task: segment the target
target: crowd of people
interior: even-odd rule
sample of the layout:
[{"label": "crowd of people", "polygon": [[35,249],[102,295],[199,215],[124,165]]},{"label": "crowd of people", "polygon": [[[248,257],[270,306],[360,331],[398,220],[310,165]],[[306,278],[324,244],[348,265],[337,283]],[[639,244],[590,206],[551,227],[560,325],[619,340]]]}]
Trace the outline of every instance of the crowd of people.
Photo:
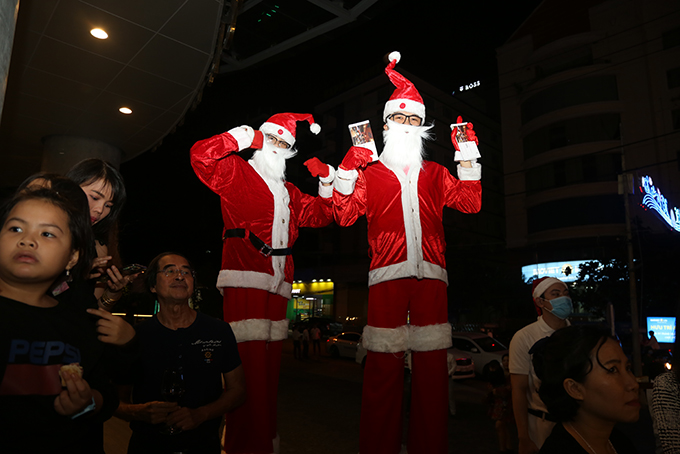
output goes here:
[{"label": "crowd of people", "polygon": [[[424,159],[424,143],[431,138],[423,101],[415,86],[394,69],[401,55],[392,52],[385,72],[396,88],[383,111],[384,149],[375,162],[370,150],[352,146],[337,169],[314,158],[303,163],[319,182],[316,196],[305,194],[285,179],[286,160],[295,155],[297,122],[307,122],[313,134],[320,130],[310,114],[283,113],[272,116],[258,129],[243,125],[194,144],[189,159],[198,178],[219,196],[224,220],[222,267],[216,284],[223,294],[224,322],[205,315],[190,306],[195,288],[194,266],[182,252],[163,251],[145,267],[124,267],[117,246],[118,219],[126,199],[124,180],[114,167],[98,158],[80,162],[64,176],[43,173],[28,178],[0,211],[0,356],[0,451],[10,453],[57,452],[102,453],[103,423],[114,414],[131,423],[130,453],[278,453],[277,403],[282,341],[288,338],[287,302],[290,298],[294,271],[291,253],[301,227],[349,226],[365,215],[370,253],[368,319],[362,342],[368,351],[364,375],[359,442],[362,454],[397,454],[402,452],[402,404],[405,354],[409,351],[410,395],[407,452],[414,454],[448,453],[448,417],[457,412],[449,391],[457,364],[446,355],[452,340],[447,314],[447,276],[442,218],[444,207],[475,214],[481,207],[481,165],[458,148],[457,178],[444,166]],[[570,326],[568,318],[573,308],[567,285],[553,277],[534,281],[532,297],[539,319],[513,335],[509,356],[489,368],[489,415],[494,421],[501,452],[620,454],[637,452],[615,428],[616,423],[636,421],[639,414],[638,385],[619,343],[605,329],[589,326]],[[680,395],[677,369],[659,377],[652,405],[664,453],[678,452]],[[142,279],[160,309],[152,318],[134,326],[111,312],[129,285]],[[315,326],[310,330],[292,329],[295,358],[320,354],[320,330]],[[248,161],[237,154],[246,149],[256,150]],[[469,122],[465,132],[480,143]]]}]

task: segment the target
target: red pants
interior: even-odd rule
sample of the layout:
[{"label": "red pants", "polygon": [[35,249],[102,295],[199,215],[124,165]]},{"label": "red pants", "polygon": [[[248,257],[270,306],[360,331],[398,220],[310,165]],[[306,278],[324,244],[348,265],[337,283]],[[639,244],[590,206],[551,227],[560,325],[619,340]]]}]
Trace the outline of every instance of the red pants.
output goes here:
[{"label": "red pants", "polygon": [[[404,352],[384,353],[369,351],[364,374],[361,417],[360,454],[398,454],[401,448],[402,430],[402,401],[404,382]],[[446,454],[448,450],[448,374],[445,348],[432,351],[412,351],[412,386],[407,449],[409,454]],[[447,323],[447,300],[446,283],[436,280],[399,279],[370,286],[369,292],[368,325],[378,328],[398,328],[407,324],[407,316],[411,326],[425,327]]]},{"label": "red pants", "polygon": [[[226,415],[225,438],[225,451],[229,454],[245,453],[252,454],[273,454],[273,440],[277,435],[277,397],[282,345],[281,341],[272,342],[261,340],[238,342],[239,351],[246,379],[246,390],[247,398],[244,404]],[[235,288],[223,288],[224,321],[231,322],[252,319],[260,319],[276,321],[286,318],[287,298],[257,289]]]}]

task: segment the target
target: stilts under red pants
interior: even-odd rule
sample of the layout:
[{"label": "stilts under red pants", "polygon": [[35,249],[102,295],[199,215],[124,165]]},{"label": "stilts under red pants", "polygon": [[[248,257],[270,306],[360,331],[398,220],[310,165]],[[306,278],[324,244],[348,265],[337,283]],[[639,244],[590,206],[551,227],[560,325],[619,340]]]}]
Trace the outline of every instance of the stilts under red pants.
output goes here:
[{"label": "stilts under red pants", "polygon": [[[262,340],[238,342],[239,351],[246,379],[246,402],[234,411],[226,415],[225,436],[225,451],[229,454],[247,453],[252,454],[273,454],[272,440],[277,436],[277,397],[281,355],[282,341],[271,342]],[[231,322],[250,319],[262,319],[276,321],[286,318],[287,298],[263,290],[242,288],[223,288],[224,321]]]},{"label": "stilts under red pants", "polygon": [[[381,353],[369,351],[364,375],[360,429],[360,454],[398,454],[401,448],[402,432],[402,408],[404,361],[404,353]],[[412,353],[412,385],[407,449],[409,454],[446,454],[448,442],[447,428],[448,420],[448,378],[445,349]],[[397,328],[406,324],[408,315],[411,325],[420,326],[447,323],[447,298],[446,283],[438,280],[399,279],[370,286],[369,292],[368,325],[380,328]]]}]

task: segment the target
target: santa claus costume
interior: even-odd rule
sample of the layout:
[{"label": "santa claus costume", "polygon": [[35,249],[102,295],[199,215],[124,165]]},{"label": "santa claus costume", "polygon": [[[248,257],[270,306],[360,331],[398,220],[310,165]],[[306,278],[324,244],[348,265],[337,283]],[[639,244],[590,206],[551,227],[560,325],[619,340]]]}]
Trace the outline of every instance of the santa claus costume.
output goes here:
[{"label": "santa claus costume", "polygon": [[396,89],[384,109],[383,118],[388,128],[384,133],[385,147],[378,161],[369,164],[369,150],[352,147],[338,170],[334,184],[334,211],[336,222],[343,227],[353,224],[359,216],[366,214],[370,254],[368,323],[363,332],[363,343],[368,351],[363,384],[360,443],[360,454],[398,454],[401,450],[402,399],[405,350],[412,350],[412,387],[407,448],[409,454],[447,454],[448,378],[446,350],[451,344],[451,330],[447,315],[447,272],[445,266],[445,242],[442,218],[444,205],[466,213],[477,213],[481,208],[481,166],[475,162],[469,167],[458,166],[458,180],[441,164],[422,159],[423,144],[432,126],[414,126],[407,116],[402,125],[390,119],[394,113],[416,114],[424,123],[425,107],[416,87],[394,69],[400,55],[392,52],[386,72]]},{"label": "santa claus costume", "polygon": [[[288,324],[285,318],[287,302],[291,295],[294,268],[290,250],[298,236],[298,227],[324,227],[332,222],[332,185],[335,170],[314,158],[304,163],[315,176],[321,176],[318,197],[307,195],[285,180],[285,160],[293,156],[297,121],[308,121],[314,134],[321,130],[309,114],[282,113],[273,116],[256,131],[246,125],[198,142],[191,148],[191,163],[199,179],[220,196],[224,225],[222,266],[217,283],[223,294],[224,320],[230,323],[237,340],[246,378],[247,402],[227,416],[224,440],[226,453],[274,453],[277,449],[276,404],[282,340],[288,337]],[[248,162],[234,153],[249,148],[257,149]]]}]

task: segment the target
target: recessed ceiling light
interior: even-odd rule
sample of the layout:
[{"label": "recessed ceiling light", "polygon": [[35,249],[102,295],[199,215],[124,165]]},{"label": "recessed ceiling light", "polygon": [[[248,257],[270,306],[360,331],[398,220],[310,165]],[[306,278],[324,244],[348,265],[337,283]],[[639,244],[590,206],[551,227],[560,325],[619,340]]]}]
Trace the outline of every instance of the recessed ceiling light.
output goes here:
[{"label": "recessed ceiling light", "polygon": [[99,28],[95,28],[90,31],[91,35],[98,39],[107,39],[108,35],[104,30]]},{"label": "recessed ceiling light", "polygon": [[132,113],[132,110],[130,108],[126,107],[123,107],[119,108],[119,110],[120,112],[126,115],[128,115]]}]

